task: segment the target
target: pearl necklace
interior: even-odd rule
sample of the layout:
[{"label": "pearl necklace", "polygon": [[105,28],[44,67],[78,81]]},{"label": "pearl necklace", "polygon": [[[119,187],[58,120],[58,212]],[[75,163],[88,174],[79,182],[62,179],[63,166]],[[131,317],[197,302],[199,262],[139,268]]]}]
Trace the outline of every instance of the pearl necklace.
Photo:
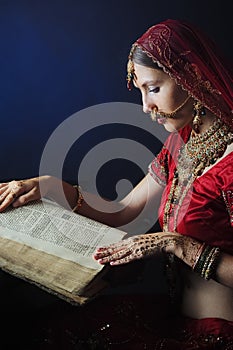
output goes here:
[{"label": "pearl necklace", "polygon": [[[188,141],[179,151],[177,167],[175,171],[170,190],[164,209],[163,224],[163,231],[176,231],[179,212],[184,200],[192,186],[195,179],[202,174],[205,168],[213,164],[221,157],[222,157],[228,145],[232,143],[233,139],[233,134],[230,130],[230,127],[225,124],[218,118],[205,133],[193,136],[192,134]],[[173,227],[171,228],[170,220],[173,215]]]}]

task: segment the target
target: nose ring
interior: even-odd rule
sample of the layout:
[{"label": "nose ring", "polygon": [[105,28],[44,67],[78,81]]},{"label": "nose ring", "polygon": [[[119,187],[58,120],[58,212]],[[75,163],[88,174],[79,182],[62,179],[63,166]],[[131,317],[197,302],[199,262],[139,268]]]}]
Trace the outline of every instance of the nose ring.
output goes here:
[{"label": "nose ring", "polygon": [[158,108],[156,107],[154,107],[151,112],[150,115],[151,115],[151,119],[154,121],[156,121],[158,117]]}]

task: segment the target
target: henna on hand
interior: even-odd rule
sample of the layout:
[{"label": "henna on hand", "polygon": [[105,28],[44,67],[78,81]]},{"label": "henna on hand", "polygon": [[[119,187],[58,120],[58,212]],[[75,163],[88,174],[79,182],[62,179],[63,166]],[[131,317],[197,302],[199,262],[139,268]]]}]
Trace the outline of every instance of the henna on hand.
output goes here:
[{"label": "henna on hand", "polygon": [[99,247],[94,255],[94,257],[99,263],[104,264],[110,263],[110,265],[118,265],[155,255],[162,251],[169,253],[172,253],[182,260],[191,267],[195,266],[195,263],[202,251],[203,243],[186,236],[177,233],[165,232],[158,232],[160,233],[145,234],[131,237],[106,247]]},{"label": "henna on hand", "polygon": [[[201,254],[206,243],[198,241],[192,238],[187,236],[183,236],[183,239],[182,246],[179,247],[180,249],[177,249],[176,254],[176,256],[182,260],[188,265],[192,268],[195,266],[196,262]],[[178,250],[181,252],[179,254]]]},{"label": "henna on hand", "polygon": [[97,249],[96,253],[94,254],[94,258],[102,264],[110,263],[110,265],[115,265],[124,264],[136,260],[148,257],[156,254],[164,248],[173,250],[176,243],[176,241],[181,239],[180,235],[175,233],[164,233],[156,233],[140,235],[132,237],[126,239],[111,245],[107,247],[102,247]]}]

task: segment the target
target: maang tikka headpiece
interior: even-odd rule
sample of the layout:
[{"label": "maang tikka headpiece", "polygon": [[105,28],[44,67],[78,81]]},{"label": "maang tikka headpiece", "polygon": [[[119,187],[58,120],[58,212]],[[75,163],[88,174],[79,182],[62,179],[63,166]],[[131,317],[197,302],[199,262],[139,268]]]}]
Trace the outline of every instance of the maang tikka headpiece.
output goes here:
[{"label": "maang tikka headpiece", "polygon": [[126,78],[127,82],[127,86],[128,90],[132,91],[132,82],[135,77],[134,68],[134,64],[132,58],[133,53],[135,46],[133,45],[131,49],[128,57],[127,70],[127,76]]},{"label": "maang tikka headpiece", "polygon": [[132,81],[134,78],[134,65],[132,60],[129,60],[127,66],[127,76],[126,81],[127,79],[127,86],[128,90],[131,90],[132,88]]}]

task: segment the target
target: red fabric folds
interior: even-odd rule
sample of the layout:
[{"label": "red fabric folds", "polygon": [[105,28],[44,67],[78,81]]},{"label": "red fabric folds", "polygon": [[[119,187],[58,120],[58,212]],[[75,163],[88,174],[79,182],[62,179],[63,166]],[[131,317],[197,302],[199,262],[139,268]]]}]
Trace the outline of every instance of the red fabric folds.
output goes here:
[{"label": "red fabric folds", "polygon": [[37,350],[133,350],[226,350],[233,350],[233,323],[219,318],[209,318],[198,320],[171,315],[167,298],[161,295],[156,295],[149,294],[145,295],[107,295],[92,302],[84,307],[70,309],[59,311],[50,314],[50,319],[45,324],[44,339],[46,339]]}]

